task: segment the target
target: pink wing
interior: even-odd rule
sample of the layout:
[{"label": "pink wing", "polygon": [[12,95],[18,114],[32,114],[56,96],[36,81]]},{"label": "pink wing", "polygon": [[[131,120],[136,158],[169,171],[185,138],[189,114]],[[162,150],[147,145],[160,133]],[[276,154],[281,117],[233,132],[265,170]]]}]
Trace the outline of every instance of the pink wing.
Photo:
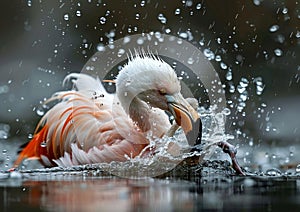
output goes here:
[{"label": "pink wing", "polygon": [[[50,109],[41,120],[37,127],[38,132],[36,132],[33,138],[22,151],[19,156],[14,165],[15,168],[21,163],[23,159],[36,157],[46,166],[60,165],[61,166],[69,166],[73,165],[127,160],[126,156],[133,157],[138,156],[149,143],[146,137],[147,132],[141,132],[124,111],[117,99],[116,95],[107,93],[99,80],[83,74],[72,74],[67,76],[64,82],[74,78],[72,81],[77,90],[71,91],[58,92],[47,101],[59,100],[60,102]],[[151,117],[155,122],[155,129],[154,136],[162,136],[170,127],[167,117],[164,112],[158,109],[154,109],[151,113]]]}]

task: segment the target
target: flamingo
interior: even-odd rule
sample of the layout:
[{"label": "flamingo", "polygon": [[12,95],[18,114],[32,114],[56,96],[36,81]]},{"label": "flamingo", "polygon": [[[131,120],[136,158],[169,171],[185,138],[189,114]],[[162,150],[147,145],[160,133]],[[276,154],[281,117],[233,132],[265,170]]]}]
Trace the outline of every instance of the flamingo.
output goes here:
[{"label": "flamingo", "polygon": [[[144,152],[151,139],[166,136],[172,136],[178,127],[182,128],[183,132],[187,133],[193,129],[193,123],[200,117],[188,100],[184,99],[181,93],[180,81],[171,66],[158,57],[151,55],[130,57],[128,62],[122,69],[114,81],[116,85],[116,94],[107,93],[100,80],[82,73],[72,73],[65,77],[63,84],[71,81],[74,86],[73,90],[56,92],[47,102],[58,101],[41,119],[37,126],[33,137],[20,153],[13,166],[16,169],[24,159],[36,158],[45,166],[67,166],[118,161],[126,161],[129,156],[133,158]],[[176,123],[172,125],[166,112],[172,115]]]}]

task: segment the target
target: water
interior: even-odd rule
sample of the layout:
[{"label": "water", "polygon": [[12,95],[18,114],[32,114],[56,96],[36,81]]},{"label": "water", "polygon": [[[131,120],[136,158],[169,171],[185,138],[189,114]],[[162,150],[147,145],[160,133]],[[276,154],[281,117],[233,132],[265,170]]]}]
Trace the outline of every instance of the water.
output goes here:
[{"label": "water", "polygon": [[65,170],[59,168],[31,170],[15,173],[0,173],[0,181],[1,211],[25,211],[29,210],[38,211],[109,211],[113,210],[130,211],[134,210],[151,211],[174,211],[183,210],[188,211],[211,210],[231,210],[237,208],[241,210],[267,210],[278,211],[282,209],[291,210],[300,207],[300,186],[299,177],[286,175],[278,176],[272,176],[260,175],[244,177],[234,176],[228,162],[220,161],[208,161],[200,165],[193,165],[181,164],[174,170],[160,177],[140,179],[127,179],[115,177],[101,171],[95,166],[72,168]]}]

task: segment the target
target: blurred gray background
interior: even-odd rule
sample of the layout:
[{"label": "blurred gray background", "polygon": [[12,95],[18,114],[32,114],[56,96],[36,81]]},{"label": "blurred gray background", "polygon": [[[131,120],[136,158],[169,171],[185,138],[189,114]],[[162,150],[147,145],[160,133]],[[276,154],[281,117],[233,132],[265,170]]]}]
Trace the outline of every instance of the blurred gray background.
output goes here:
[{"label": "blurred gray background", "polygon": [[[144,32],[157,31],[183,37],[204,51],[211,50],[215,57],[211,61],[224,84],[231,111],[227,124],[228,132],[234,134],[237,140],[232,142],[241,146],[250,145],[289,146],[292,153],[300,140],[299,117],[300,100],[299,96],[300,66],[300,5],[299,1],[267,0],[253,0],[248,1],[232,0],[223,1],[213,0],[176,0],[156,1],[152,0],[138,1],[97,1],[93,0],[69,1],[12,0],[2,2],[0,24],[0,105],[0,145],[5,155],[8,150],[6,144],[17,148],[19,144],[26,142],[33,132],[43,110],[40,104],[44,99],[50,97],[54,92],[62,89],[61,84],[64,76],[71,72],[80,72],[85,63],[97,50],[97,46],[109,43],[109,38],[115,40],[124,36]],[[242,77],[246,79],[246,97],[241,96],[238,88],[243,89]],[[262,83],[262,92],[257,91],[258,81]],[[235,91],[230,90],[230,86],[235,86]],[[239,106],[244,107],[239,112]],[[228,77],[231,72],[232,78]]]}]

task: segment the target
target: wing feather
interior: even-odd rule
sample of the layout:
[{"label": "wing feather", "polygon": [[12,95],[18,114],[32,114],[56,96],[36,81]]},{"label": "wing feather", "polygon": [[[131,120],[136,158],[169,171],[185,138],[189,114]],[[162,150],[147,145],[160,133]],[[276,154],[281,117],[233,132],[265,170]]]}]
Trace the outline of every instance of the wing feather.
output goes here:
[{"label": "wing feather", "polygon": [[[41,162],[48,166],[51,163],[61,166],[66,166],[91,163],[96,163],[127,160],[126,156],[133,157],[137,156],[149,143],[144,132],[141,131],[125,112],[120,104],[113,104],[118,101],[117,96],[107,93],[98,78],[95,79],[85,74],[70,74],[65,78],[64,84],[71,80],[76,90],[58,92],[53,95],[47,102],[60,100],[44,116],[39,123],[33,138],[21,153],[15,164],[15,168],[19,165],[23,159],[33,157],[39,158]],[[160,117],[166,114],[155,112],[155,116]],[[45,142],[47,148],[41,146],[41,142]],[[157,124],[163,125],[165,123],[162,122]],[[168,121],[165,124],[168,128]],[[94,97],[99,95],[99,99]],[[158,131],[159,134],[163,133]]]}]

